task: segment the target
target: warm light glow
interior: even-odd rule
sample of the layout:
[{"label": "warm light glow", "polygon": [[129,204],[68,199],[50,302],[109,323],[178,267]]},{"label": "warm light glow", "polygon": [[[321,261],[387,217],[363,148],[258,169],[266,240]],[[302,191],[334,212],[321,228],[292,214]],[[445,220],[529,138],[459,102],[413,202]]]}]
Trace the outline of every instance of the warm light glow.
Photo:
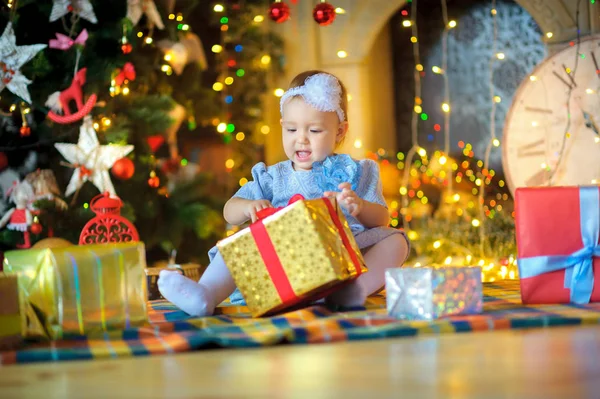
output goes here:
[{"label": "warm light glow", "polygon": [[212,87],[214,91],[219,91],[223,90],[224,87],[222,83],[220,82],[215,82]]},{"label": "warm light glow", "polygon": [[259,23],[264,21],[264,16],[260,15],[256,15],[253,20],[255,20],[253,21]]},{"label": "warm light glow", "polygon": [[224,10],[224,6],[220,4],[215,4],[214,8],[212,9],[216,12],[223,12]]},{"label": "warm light glow", "polygon": [[402,23],[404,27],[410,27],[412,26],[412,22],[409,20],[404,20],[403,23]]},{"label": "warm light glow", "polygon": [[500,141],[498,139],[494,139],[493,141],[493,145],[497,147],[500,145]]},{"label": "warm light glow", "polygon": [[277,97],[282,97],[285,92],[285,90],[281,88],[278,88],[274,90],[274,95]]},{"label": "warm light glow", "polygon": [[266,134],[265,135],[270,133],[270,129],[269,126],[265,125],[263,125],[260,130],[262,134]]},{"label": "warm light glow", "polygon": [[124,87],[122,90],[122,94],[126,96],[127,95],[130,93],[130,89],[128,87]]},{"label": "warm light glow", "polygon": [[145,42],[147,44],[151,44],[153,41],[152,37],[146,37]]},{"label": "warm light glow", "polygon": [[17,107],[16,104],[12,104],[9,109],[10,112],[14,112],[15,111]]},{"label": "warm light glow", "polygon": [[352,96],[351,94],[347,94],[347,101],[350,102],[352,101]]},{"label": "warm light glow", "polygon": [[408,232],[408,238],[414,241],[414,240],[418,239],[418,233],[416,231],[412,230]]},{"label": "warm light glow", "polygon": [[245,134],[242,132],[238,132],[236,135],[236,140],[239,141],[243,141],[245,138]]},{"label": "warm light glow", "polygon": [[226,85],[230,85],[233,84],[234,80],[232,77],[227,77],[224,82],[225,82]]},{"label": "warm light glow", "polygon": [[599,137],[595,137],[595,139],[594,137],[595,143],[600,143],[600,138]]},{"label": "warm light glow", "polygon": [[233,159],[228,159],[227,161],[226,159],[225,165],[227,169],[232,169],[234,167],[235,163]]},{"label": "warm light glow", "polygon": [[589,94],[593,94],[594,92],[594,90],[590,88],[588,88],[587,90],[586,88],[586,93]]},{"label": "warm light glow", "polygon": [[480,226],[480,221],[478,219],[474,219],[472,220],[472,224],[475,228],[476,227]]},{"label": "warm light glow", "polygon": [[418,153],[421,157],[425,157],[427,153],[425,149],[424,148],[420,148],[418,151]]},{"label": "warm light glow", "polygon": [[535,81],[537,80],[537,76],[533,75],[530,75],[530,79],[531,81]]},{"label": "warm light glow", "polygon": [[494,100],[496,103],[500,103],[501,101],[501,97],[499,96],[494,96]]},{"label": "warm light glow", "polygon": [[449,20],[448,26],[451,28],[453,28],[457,26],[457,22],[455,20],[451,20],[450,22]]},{"label": "warm light glow", "polygon": [[532,121],[531,125],[533,126],[531,127],[536,127],[538,126],[538,122],[536,121]]},{"label": "warm light glow", "polygon": [[492,15],[496,15],[497,14],[497,10],[495,9],[491,9],[491,13]]},{"label": "warm light glow", "polygon": [[346,10],[340,7],[339,7],[335,8],[336,15],[337,14],[346,14]]},{"label": "warm light glow", "polygon": [[261,57],[261,64],[266,65],[270,64],[271,60],[271,57],[268,55],[266,54]]},{"label": "warm light glow", "polygon": [[439,159],[439,163],[442,165],[446,164],[447,160],[448,159],[444,156],[441,156]]},{"label": "warm light glow", "polygon": [[402,187],[399,189],[399,193],[402,195],[406,195],[407,193],[407,189],[406,187]]},{"label": "warm light glow", "polygon": [[417,64],[415,67],[417,71],[421,72],[424,69],[422,64]]},{"label": "warm light glow", "polygon": [[411,40],[412,43],[417,43],[418,39],[417,41],[417,37],[413,36],[412,36],[410,40]]},{"label": "warm light glow", "polygon": [[98,130],[100,126],[99,123],[95,122],[94,124],[93,122],[93,128],[96,130]]},{"label": "warm light glow", "polygon": [[422,107],[418,105],[415,105],[414,109],[415,113],[416,113],[420,114],[422,111]]},{"label": "warm light glow", "polygon": [[441,242],[438,240],[434,242],[433,245],[434,248],[437,249],[441,247]]},{"label": "warm light glow", "polygon": [[164,59],[166,61],[171,61],[173,57],[173,54],[169,52],[165,54]]},{"label": "warm light glow", "polygon": [[450,112],[450,105],[446,103],[443,103],[442,106],[442,110],[447,113]]},{"label": "warm light glow", "polygon": [[227,128],[227,124],[222,122],[217,125],[217,130],[219,133],[223,133],[225,132]]},{"label": "warm light glow", "polygon": [[361,148],[362,148],[363,145],[362,140],[358,139],[357,138],[354,142],[354,147],[358,149]]},{"label": "warm light glow", "polygon": [[450,265],[452,262],[452,257],[448,256],[447,258],[446,256],[445,262],[444,260],[445,265]]},{"label": "warm light glow", "polygon": [[551,32],[547,32],[546,35],[547,38],[551,38],[553,37],[553,33]]},{"label": "warm light glow", "polygon": [[432,69],[433,72],[437,74],[441,74],[443,71],[440,67],[436,66],[433,66]]},{"label": "warm light glow", "polygon": [[499,60],[501,60],[505,59],[505,54],[500,52],[501,53],[497,53],[496,56]]},{"label": "warm light glow", "polygon": [[212,46],[211,51],[215,53],[219,53],[222,52],[223,49],[221,45],[217,44],[216,44]]},{"label": "warm light glow", "polygon": [[453,195],[453,199],[456,203],[457,202],[460,200],[460,195],[457,193]]},{"label": "warm light glow", "polygon": [[240,187],[244,186],[247,182],[248,184],[248,179],[244,178],[241,178],[239,181],[239,183]]},{"label": "warm light glow", "polygon": [[347,52],[343,50],[339,50],[337,53],[337,56],[340,58],[346,58],[348,54],[347,53]]},{"label": "warm light glow", "polygon": [[111,125],[111,120],[108,118],[103,118],[102,121],[103,125],[107,127]]}]

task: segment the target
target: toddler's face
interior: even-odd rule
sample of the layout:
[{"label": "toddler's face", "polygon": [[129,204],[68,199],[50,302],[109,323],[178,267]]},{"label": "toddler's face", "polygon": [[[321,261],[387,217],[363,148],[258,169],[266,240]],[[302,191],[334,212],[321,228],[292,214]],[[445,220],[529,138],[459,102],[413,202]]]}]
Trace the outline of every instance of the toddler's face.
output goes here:
[{"label": "toddler's face", "polygon": [[343,137],[346,131],[346,124],[340,124],[336,112],[320,112],[308,104],[300,97],[294,97],[283,106],[283,116],[281,122],[283,133],[283,144],[286,155],[293,163],[295,170],[310,170],[314,162],[323,160],[334,152],[336,145]]}]

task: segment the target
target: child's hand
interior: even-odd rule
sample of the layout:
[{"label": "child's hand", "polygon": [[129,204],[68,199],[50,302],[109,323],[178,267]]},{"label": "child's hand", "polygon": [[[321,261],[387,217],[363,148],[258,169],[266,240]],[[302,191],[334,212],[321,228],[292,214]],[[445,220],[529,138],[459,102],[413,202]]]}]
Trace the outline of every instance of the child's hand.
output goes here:
[{"label": "child's hand", "polygon": [[269,200],[254,200],[247,203],[244,210],[244,214],[247,218],[251,219],[252,223],[256,222],[257,218],[257,212],[263,209],[274,207]]},{"label": "child's hand", "polygon": [[355,217],[359,215],[362,210],[364,204],[364,200],[357,195],[351,188],[350,183],[342,183],[337,187],[343,191],[339,192],[328,191],[324,193],[324,197],[335,197],[340,204],[349,211],[352,216]]}]

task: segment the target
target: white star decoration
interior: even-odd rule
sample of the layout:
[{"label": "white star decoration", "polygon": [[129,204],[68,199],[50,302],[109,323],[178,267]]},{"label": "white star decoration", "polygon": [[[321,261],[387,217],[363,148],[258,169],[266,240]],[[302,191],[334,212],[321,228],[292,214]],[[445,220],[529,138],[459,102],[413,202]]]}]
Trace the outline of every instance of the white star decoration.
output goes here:
[{"label": "white star decoration", "polygon": [[31,103],[31,99],[26,85],[32,82],[20,73],[20,68],[34,57],[38,52],[46,47],[46,44],[41,44],[22,46],[17,46],[14,31],[11,23],[8,23],[0,39],[0,92],[6,87],[13,93],[29,103]]},{"label": "white star decoration", "polygon": [[111,195],[116,195],[108,170],[111,168],[116,161],[124,157],[134,149],[134,145],[100,145],[90,116],[86,116],[80,130],[79,140],[77,144],[64,143],[56,143],[55,147],[61,154],[75,169],[64,195],[68,196],[78,190],[85,182],[89,180],[98,188],[101,193],[108,191]]},{"label": "white star decoration", "polygon": [[153,0],[127,0],[128,7],[127,8],[127,16],[132,22],[134,26],[137,25],[142,15],[142,14],[146,14],[149,21],[160,29],[164,29],[164,25],[162,21],[161,17]]},{"label": "white star decoration", "polygon": [[57,20],[70,12],[80,16],[80,17],[89,21],[92,23],[97,23],[97,19],[94,12],[93,7],[90,2],[90,0],[54,0],[52,11],[51,10],[50,23]]}]

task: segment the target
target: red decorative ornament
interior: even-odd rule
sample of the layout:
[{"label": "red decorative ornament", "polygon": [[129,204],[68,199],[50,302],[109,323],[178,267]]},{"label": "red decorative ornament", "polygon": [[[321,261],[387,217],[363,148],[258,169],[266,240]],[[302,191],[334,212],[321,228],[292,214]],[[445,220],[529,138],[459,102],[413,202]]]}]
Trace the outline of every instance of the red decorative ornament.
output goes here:
[{"label": "red decorative ornament", "polygon": [[4,170],[8,165],[8,159],[7,155],[3,152],[0,152],[0,172]]},{"label": "red decorative ornament", "polygon": [[148,185],[153,188],[158,188],[160,184],[160,179],[156,176],[154,175],[148,179]]},{"label": "red decorative ornament", "polygon": [[105,192],[94,197],[90,203],[90,208],[96,215],[84,227],[80,235],[79,245],[102,243],[111,243],[139,241],[139,236],[137,231],[130,221],[120,215],[120,210],[122,206],[121,200],[117,197],[111,197],[109,193]]},{"label": "red decorative ornament", "polygon": [[[82,87],[86,82],[86,78],[87,68],[81,68],[75,75],[69,88],[62,91],[53,93],[48,99],[46,104],[49,104],[52,110],[47,113],[48,118],[56,123],[63,124],[69,124],[80,120],[91,112],[97,100],[97,94],[91,94],[85,103],[83,101],[83,94]],[[73,100],[76,105],[76,112],[72,113],[69,105]]]},{"label": "red decorative ornament", "polygon": [[152,152],[153,153],[154,153],[163,145],[165,141],[165,137],[161,135],[155,135],[147,137],[147,142]]},{"label": "red decorative ornament", "polygon": [[313,13],[313,17],[316,22],[321,26],[326,26],[331,24],[335,19],[336,15],[335,8],[330,4],[326,2],[321,2],[314,7]]},{"label": "red decorative ornament", "polygon": [[26,137],[30,136],[31,132],[30,126],[24,125],[20,128],[20,133],[21,137]]},{"label": "red decorative ornament", "polygon": [[32,234],[38,235],[42,232],[43,228],[41,224],[39,222],[35,222],[31,225],[30,230]]},{"label": "red decorative ornament", "polygon": [[285,2],[281,1],[276,1],[270,5],[269,10],[269,18],[277,23],[282,23],[288,20],[290,16],[290,8]]},{"label": "red decorative ornament", "polygon": [[121,158],[114,163],[111,169],[111,173],[117,178],[123,180],[128,180],[133,176],[135,172],[135,168],[134,164],[132,160],[128,158]]},{"label": "red decorative ornament", "polygon": [[121,45],[121,49],[123,53],[124,54],[128,54],[132,52],[132,44],[130,43],[125,43]]}]

